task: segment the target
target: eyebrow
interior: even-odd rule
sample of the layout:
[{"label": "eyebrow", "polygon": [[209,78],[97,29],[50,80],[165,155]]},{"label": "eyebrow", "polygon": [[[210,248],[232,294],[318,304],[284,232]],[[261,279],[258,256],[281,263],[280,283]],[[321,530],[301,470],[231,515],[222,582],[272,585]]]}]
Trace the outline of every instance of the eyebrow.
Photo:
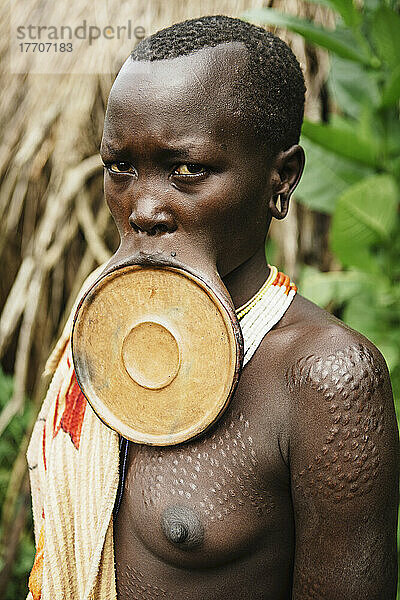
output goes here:
[{"label": "eyebrow", "polygon": [[[178,159],[186,159],[198,153],[202,155],[212,152],[214,155],[221,152],[224,153],[223,147],[213,145],[212,150],[209,146],[209,142],[206,138],[195,140],[190,138],[164,143],[159,145],[155,152],[159,157],[174,157]],[[133,149],[128,146],[119,146],[104,140],[101,145],[100,152],[106,152],[113,156],[122,155],[130,153]]]}]

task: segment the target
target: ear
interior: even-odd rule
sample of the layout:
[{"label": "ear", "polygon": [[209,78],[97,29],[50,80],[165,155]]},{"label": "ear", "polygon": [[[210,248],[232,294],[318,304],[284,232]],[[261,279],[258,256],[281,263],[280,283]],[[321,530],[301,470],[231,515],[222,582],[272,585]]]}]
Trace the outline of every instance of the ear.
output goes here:
[{"label": "ear", "polygon": [[279,220],[283,219],[287,215],[290,198],[299,182],[304,169],[305,159],[303,148],[298,145],[294,145],[287,150],[281,152],[277,155],[272,172],[272,194],[269,203],[269,208],[272,216]]}]

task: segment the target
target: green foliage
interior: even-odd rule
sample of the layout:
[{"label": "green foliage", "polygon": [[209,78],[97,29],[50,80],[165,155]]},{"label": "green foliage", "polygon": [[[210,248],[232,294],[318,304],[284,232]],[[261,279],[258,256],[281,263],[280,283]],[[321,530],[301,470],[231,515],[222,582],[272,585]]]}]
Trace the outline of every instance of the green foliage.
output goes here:
[{"label": "green foliage", "polygon": [[312,2],[317,4],[324,5],[331,9],[336,10],[343,20],[344,23],[350,27],[359,25],[360,19],[360,13],[356,9],[352,1],[346,0],[309,0]]},{"label": "green foliage", "polygon": [[361,135],[357,127],[352,126],[351,122],[343,122],[341,127],[316,123],[313,123],[305,119],[303,125],[302,134],[311,141],[323,148],[345,158],[373,167],[379,167],[379,147],[375,140],[366,138]]},{"label": "green foliage", "polygon": [[[10,473],[18,454],[20,445],[30,420],[31,410],[28,403],[23,413],[13,418],[8,426],[1,436],[0,441],[0,506],[4,505],[3,504],[9,480]],[[5,375],[0,368],[0,412],[11,398],[13,389],[13,381],[12,377]]]},{"label": "green foliage", "polygon": [[370,29],[371,37],[378,55],[381,59],[383,65],[390,69],[396,69],[400,62],[400,39],[399,35],[400,27],[400,17],[395,11],[384,5],[380,5],[374,13]]},{"label": "green foliage", "polygon": [[33,529],[33,522],[30,514],[26,525],[21,538],[17,555],[12,567],[12,573],[7,588],[4,600],[13,600],[26,598],[27,592],[29,574],[32,567],[35,550],[32,533]]},{"label": "green foliage", "polygon": [[331,236],[331,245],[336,255],[344,266],[357,267],[378,276],[380,269],[378,263],[371,254],[371,248],[377,244],[385,244],[396,223],[398,204],[398,192],[395,180],[392,176],[385,174],[366,178],[350,187],[339,197],[333,217]]},{"label": "green foliage", "polygon": [[285,27],[296,33],[302,35],[308,42],[313,43],[332,51],[343,58],[354,60],[363,63],[370,64],[373,57],[366,52],[364,47],[360,46],[357,39],[349,29],[339,28],[333,31],[325,29],[306,20],[268,8],[252,10],[243,14],[243,18],[256,21],[263,24]]},{"label": "green foliage", "polygon": [[[380,97],[379,88],[377,79],[378,75],[376,71],[367,71],[363,66],[358,63],[347,61],[333,55],[331,59],[331,70],[328,85],[330,93],[336,100],[339,105],[346,107],[346,114],[356,119],[359,119],[364,106],[372,107],[378,105]],[[363,97],[363,103],[360,104],[359,98]]]},{"label": "green foliage", "polygon": [[400,95],[400,63],[390,75],[385,83],[385,85],[382,94],[380,107],[385,108],[393,106],[397,103]]},{"label": "green foliage", "polygon": [[332,303],[333,299],[338,307],[356,295],[359,295],[368,279],[367,275],[359,271],[352,270],[346,271],[334,271],[327,273],[322,273],[318,270],[311,267],[305,266],[303,271],[302,284],[302,294],[320,306],[327,306]]},{"label": "green foliage", "polygon": [[330,70],[328,88],[335,105],[335,112],[328,123],[313,123],[305,121],[302,133],[302,144],[305,148],[307,160],[304,178],[297,191],[297,198],[310,208],[332,214],[331,247],[342,266],[340,271],[324,273],[309,267],[304,268],[300,284],[303,293],[318,304],[336,313],[353,328],[363,333],[377,345],[387,361],[393,385],[397,414],[400,419],[400,226],[399,210],[400,190],[400,19],[397,0],[364,0],[363,6],[352,0],[309,0],[334,9],[336,17],[336,29],[331,31],[292,16],[265,9],[249,12],[246,16],[263,23],[286,28],[303,36],[306,40],[330,51]]},{"label": "green foliage", "polygon": [[[13,466],[18,455],[21,443],[31,419],[31,406],[27,402],[23,414],[19,414],[14,417],[0,438],[0,507],[2,510]],[[17,560],[13,563],[12,574],[6,593],[5,600],[13,600],[26,597],[27,589],[27,578],[33,562],[34,552],[32,515],[29,510],[29,517],[19,544]],[[4,374],[0,368],[0,412],[12,397],[13,381],[11,377]]]},{"label": "green foliage", "polygon": [[350,162],[340,156],[313,143],[303,136],[302,143],[306,156],[306,168],[298,186],[297,193],[300,199],[303,198],[307,199],[307,206],[312,209],[325,213],[333,213],[337,197],[351,185],[370,175],[372,175],[374,171],[368,167],[357,163]]}]

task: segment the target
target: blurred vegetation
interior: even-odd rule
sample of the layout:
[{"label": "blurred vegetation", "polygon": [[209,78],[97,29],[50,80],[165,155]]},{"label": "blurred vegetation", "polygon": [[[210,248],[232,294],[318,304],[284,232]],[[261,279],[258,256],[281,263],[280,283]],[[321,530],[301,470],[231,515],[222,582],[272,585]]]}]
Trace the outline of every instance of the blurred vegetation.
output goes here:
[{"label": "blurred vegetation", "polygon": [[[34,553],[34,544],[32,536],[33,525],[30,511],[23,510],[29,500],[29,489],[25,484],[23,493],[14,498],[14,488],[11,482],[14,464],[17,458],[32,416],[33,408],[32,404],[26,403],[23,414],[13,418],[0,438],[0,505],[3,512],[0,527],[0,538],[3,533],[3,523],[7,518],[6,514],[9,510],[10,505],[15,506],[15,518],[13,531],[6,541],[15,550],[8,557],[0,556],[0,571],[9,570],[9,582],[5,591],[4,600],[13,600],[26,597],[27,574],[30,570]],[[4,408],[11,398],[13,391],[13,381],[12,377],[5,375],[0,368],[0,411]]]},{"label": "blurred vegetation", "polygon": [[301,292],[320,305],[339,314],[352,327],[360,331],[379,347],[389,365],[398,409],[400,400],[400,231],[399,205],[400,197],[400,129],[399,110],[400,88],[400,16],[392,7],[395,3],[389,0],[367,0],[362,11],[348,0],[319,0],[337,11],[336,30],[325,29],[307,21],[270,9],[255,10],[245,15],[267,24],[287,28],[302,35],[308,42],[318,44],[331,52],[330,70],[327,82],[333,109],[325,117],[325,122],[315,122],[305,119],[301,142],[306,152],[307,162],[305,171],[296,194],[298,201],[315,210],[332,215],[330,238],[331,249],[339,262],[338,268],[327,273],[305,266],[301,276]]},{"label": "blurred vegetation", "polygon": [[[305,119],[301,142],[306,152],[307,162],[305,172],[296,194],[298,201],[315,210],[331,215],[330,246],[338,262],[336,269],[324,272],[311,266],[304,266],[299,280],[302,294],[334,313],[374,342],[386,359],[392,380],[397,415],[400,420],[400,121],[399,116],[400,88],[400,24],[399,3],[394,0],[365,0],[361,9],[351,0],[312,0],[316,3],[328,6],[335,12],[336,29],[324,28],[308,21],[269,8],[250,11],[245,17],[267,24],[286,28],[302,36],[309,44],[316,44],[330,51],[330,69],[326,83],[331,103],[319,123]],[[398,530],[398,546],[400,550],[400,524]]]},{"label": "blurred vegetation", "polygon": [[[399,112],[400,80],[400,20],[397,0],[269,0],[270,7],[248,11],[245,18],[276,29],[292,46],[304,67],[308,90],[302,142],[307,154],[307,166],[289,218],[279,224],[280,231],[269,240],[268,258],[298,277],[302,293],[362,332],[380,348],[388,363],[394,387],[397,411],[400,415],[400,238],[399,233],[400,137]],[[0,253],[4,266],[0,280],[0,357],[7,372],[14,373],[14,378],[0,373],[0,595],[7,600],[25,598],[27,577],[34,555],[25,454],[30,432],[48,381],[39,379],[44,362],[61,329],[75,297],[86,275],[114,251],[117,239],[102,199],[102,176],[98,150],[107,95],[112,83],[112,76],[61,77],[55,87],[53,78],[10,77],[0,71],[2,87],[8,91],[6,101],[0,102]],[[138,0],[136,14],[151,15],[152,31],[200,13],[238,14],[243,10],[267,4],[257,0],[202,2],[202,9],[154,0],[148,4]],[[80,11],[81,5],[75,0],[53,4],[45,1],[48,10]],[[132,4],[118,0],[109,3],[116,14],[132,15]],[[7,52],[7,35],[0,36],[0,58]],[[124,57],[119,56],[113,67],[116,73]],[[0,8],[2,19],[8,19],[8,11]],[[23,3],[14,8],[26,12]]]}]

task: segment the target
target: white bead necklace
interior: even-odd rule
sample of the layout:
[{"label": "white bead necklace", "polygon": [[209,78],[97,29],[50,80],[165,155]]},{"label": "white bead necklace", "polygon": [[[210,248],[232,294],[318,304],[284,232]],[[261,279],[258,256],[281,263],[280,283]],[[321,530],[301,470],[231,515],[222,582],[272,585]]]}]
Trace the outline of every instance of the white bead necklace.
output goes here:
[{"label": "white bead necklace", "polygon": [[237,316],[242,330],[244,341],[244,355],[243,368],[253,355],[266,334],[282,317],[291,303],[296,293],[297,289],[295,285],[290,281],[289,277],[278,271],[275,266],[270,266],[270,273],[264,284],[252,298],[236,310]]}]

